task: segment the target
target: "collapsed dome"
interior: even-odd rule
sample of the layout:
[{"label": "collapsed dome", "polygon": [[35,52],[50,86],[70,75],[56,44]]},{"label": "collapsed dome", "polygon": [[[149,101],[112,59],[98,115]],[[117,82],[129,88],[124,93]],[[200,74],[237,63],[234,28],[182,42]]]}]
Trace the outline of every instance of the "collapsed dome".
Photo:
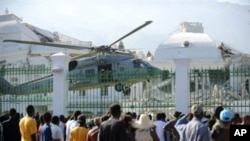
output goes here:
[{"label": "collapsed dome", "polygon": [[204,64],[204,63],[213,64],[218,63],[222,63],[224,62],[219,49],[217,47],[215,43],[204,31],[203,27],[201,23],[192,23],[184,22],[180,24],[179,31],[172,34],[164,41],[160,44],[156,50],[154,57],[153,63],[157,64],[162,63],[169,63],[173,62],[173,59],[176,59],[178,55],[191,59],[193,63]]}]

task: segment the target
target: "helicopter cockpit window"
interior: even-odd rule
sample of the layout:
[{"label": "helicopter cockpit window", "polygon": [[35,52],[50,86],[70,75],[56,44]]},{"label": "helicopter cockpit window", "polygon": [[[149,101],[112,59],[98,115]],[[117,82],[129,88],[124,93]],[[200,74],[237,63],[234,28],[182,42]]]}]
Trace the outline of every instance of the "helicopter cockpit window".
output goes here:
[{"label": "helicopter cockpit window", "polygon": [[148,67],[146,66],[150,66],[150,64],[148,62],[142,61],[143,66]]},{"label": "helicopter cockpit window", "polygon": [[134,68],[142,68],[143,66],[142,62],[141,61],[137,59],[138,60],[134,60],[133,62]]},{"label": "helicopter cockpit window", "polygon": [[134,68],[139,68],[148,67],[146,66],[150,65],[145,62],[141,60],[137,59],[133,61]]}]

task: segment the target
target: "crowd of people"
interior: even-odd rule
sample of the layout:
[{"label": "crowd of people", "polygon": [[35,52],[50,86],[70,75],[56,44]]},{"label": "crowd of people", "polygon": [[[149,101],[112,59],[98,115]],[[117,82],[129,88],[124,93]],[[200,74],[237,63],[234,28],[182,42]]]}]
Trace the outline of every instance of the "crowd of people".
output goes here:
[{"label": "crowd of people", "polygon": [[87,122],[86,116],[79,111],[78,110],[68,117],[53,115],[49,112],[46,112],[39,116],[39,114],[35,114],[35,109],[33,105],[28,105],[26,108],[26,115],[22,116],[12,107],[7,115],[1,116],[0,121],[0,141],[229,141],[230,133],[230,125],[250,125],[250,115],[246,115],[242,116],[227,109],[222,106],[215,107],[213,112],[204,111],[202,106],[197,104],[192,105],[190,112],[184,114],[175,110],[174,118],[166,117],[166,113],[157,113],[155,120],[151,114],[130,112],[122,113],[122,107],[118,104],[111,104],[108,109],[108,113],[102,116],[94,118]]}]

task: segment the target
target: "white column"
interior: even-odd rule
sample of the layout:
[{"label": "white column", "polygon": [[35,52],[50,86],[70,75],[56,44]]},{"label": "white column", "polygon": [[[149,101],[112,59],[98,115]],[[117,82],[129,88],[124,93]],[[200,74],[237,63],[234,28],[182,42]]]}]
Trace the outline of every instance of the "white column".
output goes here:
[{"label": "white column", "polygon": [[175,80],[176,94],[175,100],[176,104],[176,111],[181,111],[179,112],[185,113],[189,112],[189,108],[190,98],[190,87],[189,72],[189,65],[191,61],[189,58],[186,58],[180,55],[179,54],[175,60],[174,58],[175,65],[176,71],[175,69],[176,74],[175,76],[176,82]]},{"label": "white column", "polygon": [[58,115],[58,116],[62,114],[65,115],[67,115],[66,111],[66,107],[67,101],[66,101],[68,89],[67,76],[68,70],[68,66],[70,59],[71,58],[67,55],[61,52],[60,52],[51,56],[51,59],[53,63],[53,70],[52,68],[53,74],[53,92],[52,96],[53,102],[53,115]]}]

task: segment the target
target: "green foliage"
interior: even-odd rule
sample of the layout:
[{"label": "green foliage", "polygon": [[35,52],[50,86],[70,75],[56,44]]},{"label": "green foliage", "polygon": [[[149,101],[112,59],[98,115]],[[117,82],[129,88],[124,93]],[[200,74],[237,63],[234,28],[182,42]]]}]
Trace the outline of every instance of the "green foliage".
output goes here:
[{"label": "green foliage", "polygon": [[170,78],[170,74],[168,70],[163,70],[162,73],[162,80],[165,80]]},{"label": "green foliage", "polygon": [[214,82],[219,82],[229,80],[229,78],[230,74],[229,69],[217,69],[215,70],[210,70],[208,71],[209,73],[210,80]]},{"label": "green foliage", "polygon": [[147,57],[151,57],[152,55],[150,51],[147,52]]},{"label": "green foliage", "polygon": [[118,49],[125,49],[125,47],[122,41],[120,41],[118,47]]}]

